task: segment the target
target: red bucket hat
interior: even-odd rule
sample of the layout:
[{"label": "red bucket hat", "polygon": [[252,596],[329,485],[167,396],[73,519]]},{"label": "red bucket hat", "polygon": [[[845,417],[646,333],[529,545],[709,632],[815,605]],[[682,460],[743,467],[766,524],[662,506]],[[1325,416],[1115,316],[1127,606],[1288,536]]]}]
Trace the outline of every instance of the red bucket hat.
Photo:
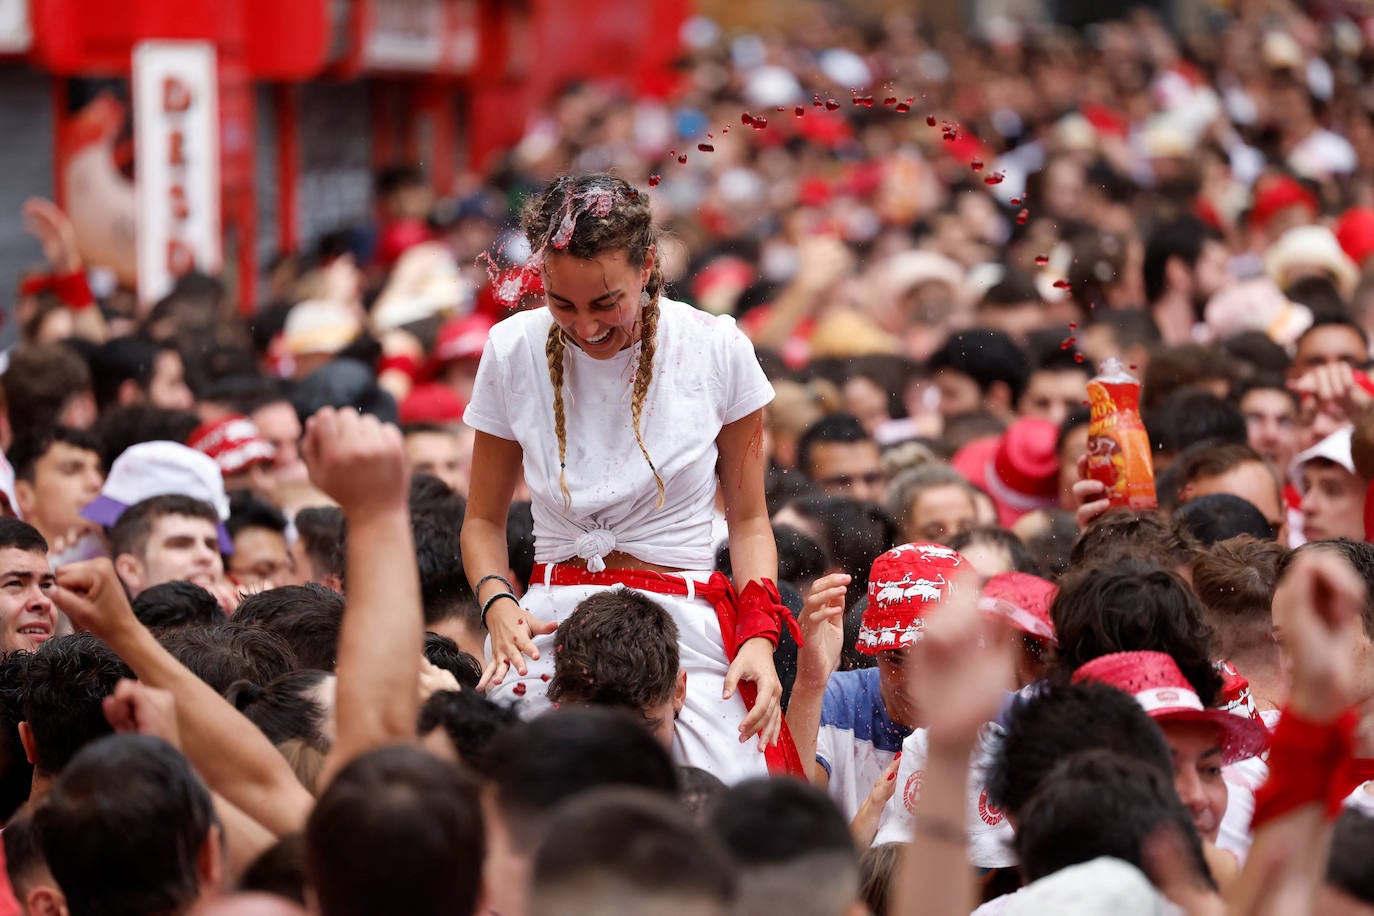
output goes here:
[{"label": "red bucket hat", "polygon": [[1151,717],[1162,722],[1202,722],[1215,725],[1221,735],[1223,765],[1259,755],[1269,743],[1269,733],[1263,724],[1247,717],[1204,706],[1199,696],[1183,675],[1171,656],[1158,652],[1123,652],[1101,656],[1081,666],[1071,677],[1073,682],[1093,681],[1107,684],[1131,693]]},{"label": "red bucket hat", "polygon": [[1008,528],[1022,516],[1037,509],[1057,507],[1059,462],[1057,451],[1058,427],[1048,420],[1026,417],[1014,421],[1000,437],[990,437],[973,441],[963,447],[951,460],[951,465],[973,484],[988,494],[997,507],[1000,524]]},{"label": "red bucket hat", "polygon": [[954,588],[954,580],[967,561],[951,548],[936,544],[918,543],[901,545],[880,555],[872,564],[868,588],[868,605],[863,615],[856,648],[861,652],[871,654],[906,648],[921,640],[927,616]]},{"label": "red bucket hat", "polygon": [[1004,616],[1014,628],[1025,634],[1045,641],[1052,645],[1057,645],[1057,638],[1050,614],[1050,608],[1058,588],[1052,583],[1040,577],[1022,572],[1010,571],[993,576],[985,583],[978,607],[982,612]]}]

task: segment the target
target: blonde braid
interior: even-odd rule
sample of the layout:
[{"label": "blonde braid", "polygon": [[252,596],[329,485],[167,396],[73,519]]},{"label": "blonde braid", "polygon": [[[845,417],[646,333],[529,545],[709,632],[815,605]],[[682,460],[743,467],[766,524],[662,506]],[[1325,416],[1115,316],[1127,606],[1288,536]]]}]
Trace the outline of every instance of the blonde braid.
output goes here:
[{"label": "blonde braid", "polygon": [[657,294],[642,307],[641,318],[640,351],[636,366],[631,409],[634,434],[640,450],[654,475],[658,491],[657,508],[661,509],[665,503],[665,485],[648,452],[641,434],[641,418],[648,389],[653,373],[653,362],[656,346],[656,331],[659,314]]},{"label": "blonde braid", "polygon": [[564,498],[564,512],[570,511],[571,505],[571,496],[566,481],[566,419],[563,395],[565,360],[563,335],[560,327],[555,321],[550,327],[546,341],[546,354],[548,362],[549,375],[553,388],[554,398],[553,402],[555,429],[558,445],[560,469],[559,478],[560,488]]}]

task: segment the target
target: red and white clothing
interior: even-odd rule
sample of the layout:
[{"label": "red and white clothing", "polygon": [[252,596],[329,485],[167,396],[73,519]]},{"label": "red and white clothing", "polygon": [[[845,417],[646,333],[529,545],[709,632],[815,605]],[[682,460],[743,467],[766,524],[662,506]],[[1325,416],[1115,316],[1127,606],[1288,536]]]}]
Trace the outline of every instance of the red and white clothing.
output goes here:
[{"label": "red and white clothing", "polygon": [[[971,864],[983,868],[996,868],[1017,865],[1014,847],[1014,833],[1003,811],[990,803],[984,783],[984,774],[1004,734],[1002,727],[991,721],[981,730],[970,770],[967,791],[967,812],[968,850]],[[917,814],[928,753],[928,736],[926,728],[917,728],[903,742],[895,792],[882,811],[874,845],[892,842],[907,842],[911,839]]]},{"label": "red and white clothing", "polygon": [[[1255,806],[1255,794],[1268,778],[1269,769],[1264,756],[1254,756],[1223,767],[1222,774],[1228,789],[1228,803],[1219,830],[1217,845],[1235,854],[1243,866],[1253,840],[1250,826]],[[1281,714],[1279,710],[1266,710],[1258,712],[1261,720],[1271,732],[1276,726]]]},{"label": "red and white clothing", "polygon": [[[520,313],[494,326],[485,348],[464,422],[482,432],[520,443],[532,503],[537,563],[554,564],[581,556],[590,572],[600,571],[605,556],[615,550],[657,565],[693,571],[682,574],[689,582],[705,582],[714,564],[712,525],[716,490],[717,438],[723,426],[741,419],[768,404],[774,395],[750,344],[729,317],[714,317],[682,303],[660,298],[653,376],[642,407],[641,432],[647,450],[665,484],[664,505],[660,508],[653,470],[641,453],[632,428],[631,401],[639,348],[638,343],[607,360],[593,359],[574,346],[565,346],[566,482],[571,499],[565,508],[545,343],[553,319],[546,307]],[[676,756],[680,762],[705,769],[728,782],[765,774],[764,758],[753,741],[740,745],[737,728],[746,711],[738,693],[727,702],[720,699],[728,662],[714,606],[699,596],[649,594],[672,614],[680,631],[681,665],[687,673],[687,700],[677,724]],[[552,675],[554,650],[551,636],[535,640],[542,656],[522,679],[510,674],[491,695],[499,701],[520,700],[523,712],[533,715],[547,707],[545,675]],[[585,597],[606,586],[534,583],[521,604],[539,620],[562,622]]]}]

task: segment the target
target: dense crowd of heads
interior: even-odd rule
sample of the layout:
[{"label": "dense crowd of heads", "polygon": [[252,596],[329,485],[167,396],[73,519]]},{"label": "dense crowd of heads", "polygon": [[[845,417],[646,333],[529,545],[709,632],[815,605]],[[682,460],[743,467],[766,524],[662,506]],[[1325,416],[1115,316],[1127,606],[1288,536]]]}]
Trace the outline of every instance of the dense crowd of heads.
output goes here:
[{"label": "dense crowd of heads", "polygon": [[[1165,22],[1143,11],[1073,28],[994,17],[965,32],[928,28],[901,11],[867,21],[838,3],[802,3],[784,30],[740,35],[692,18],[674,84],[652,92],[573,82],[532,115],[524,139],[438,201],[417,167],[377,175],[374,213],[273,263],[257,312],[243,316],[224,281],[191,273],[155,304],[118,290],[97,300],[53,262],[16,302],[19,336],[0,374],[0,815],[10,890],[0,913],[171,914],[224,904],[349,913],[949,913],[944,896],[904,893],[909,842],[951,845],[986,912],[1049,912],[1094,881],[1189,905],[1161,875],[1161,860],[1195,892],[1244,897],[1251,849],[1265,850],[1267,746],[1313,676],[1311,615],[1349,578],[1369,595],[1326,654],[1361,722],[1374,715],[1374,548],[1365,542],[1374,459],[1374,100],[1374,21],[1327,7],[1316,14],[1248,2],[1198,11],[1207,22]],[[531,719],[479,692],[486,653],[483,615],[461,557],[476,431],[461,422],[492,326],[545,303],[545,256],[619,256],[648,278],[625,405],[639,450],[605,460],[648,463],[663,504],[665,461],[646,446],[646,394],[673,371],[654,362],[661,297],[734,318],[774,387],[761,443],[781,598],[808,638],[781,633],[774,658],[804,776],[729,784],[672,758],[689,666],[678,624],[652,596],[617,587],[588,597],[556,631],[549,713]],[[1110,358],[1143,383],[1140,403],[1159,507],[1110,507],[1085,473],[1092,422],[1085,391]],[[330,443],[310,419],[334,408],[401,429],[403,524],[384,535],[356,492],[320,475]],[[1355,730],[1322,895],[1303,898],[1312,913],[1374,902],[1369,876],[1372,746]],[[970,594],[984,635],[962,645],[969,658],[1007,649],[953,782],[937,777],[959,704],[936,688],[960,683],[939,653]],[[348,626],[372,612],[424,628],[419,690],[377,694],[394,659]],[[543,352],[561,493],[569,500],[565,381],[571,337],[555,322]],[[514,598],[533,585],[536,517],[521,481],[504,530]],[[360,489],[387,487],[376,452],[358,458]],[[731,573],[724,512],[717,512],[717,569]],[[399,729],[406,739],[376,750],[358,736]],[[110,579],[79,571],[107,557]],[[833,599],[833,640],[818,622]]]}]

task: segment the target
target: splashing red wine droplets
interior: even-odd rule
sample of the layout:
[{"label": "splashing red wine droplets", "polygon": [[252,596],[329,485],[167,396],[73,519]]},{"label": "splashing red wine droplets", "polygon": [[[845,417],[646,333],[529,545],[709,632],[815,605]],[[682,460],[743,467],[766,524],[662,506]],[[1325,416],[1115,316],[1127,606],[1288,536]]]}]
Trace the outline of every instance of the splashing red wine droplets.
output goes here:
[{"label": "splashing red wine droplets", "polygon": [[715,148],[712,144],[708,143],[700,143],[697,147],[699,151],[704,152],[714,152]]},{"label": "splashing red wine droplets", "polygon": [[1070,336],[1062,341],[1060,342],[1061,350],[1068,350],[1076,344],[1076,336]]},{"label": "splashing red wine droplets", "polygon": [[995,172],[985,176],[984,181],[986,185],[997,185],[1002,183],[1005,179],[1005,174],[1002,172]]},{"label": "splashing red wine droplets", "polygon": [[1035,265],[1042,267],[1048,265],[1050,259],[1048,255],[1044,254],[1040,254],[1035,257]]},{"label": "splashing red wine droplets", "polygon": [[517,697],[522,697],[526,694],[527,690],[526,684],[522,682],[518,682],[512,687],[512,691]]},{"label": "splashing red wine droplets", "polygon": [[661,176],[657,175],[649,175],[648,183],[651,188],[656,187],[660,184],[661,180]]},{"label": "splashing red wine droplets", "polygon": [[755,117],[751,126],[756,130],[761,130],[766,128],[768,124],[768,119],[764,117]]},{"label": "splashing red wine droplets", "polygon": [[576,224],[576,217],[574,213],[568,212],[564,216],[559,228],[551,240],[552,247],[561,250],[567,248],[574,233]]},{"label": "splashing red wine droplets", "polygon": [[1017,224],[1022,225],[1026,224],[1029,218],[1029,210],[1023,209],[1017,213],[1015,220],[1016,219]]},{"label": "splashing red wine droplets", "polygon": [[805,115],[805,110],[804,106],[799,105],[794,108],[795,117],[801,118]]},{"label": "splashing red wine droplets", "polygon": [[1074,358],[1075,362],[1080,363],[1084,363],[1084,355],[1081,353],[1075,353]]},{"label": "splashing red wine droplets", "polygon": [[982,160],[975,158],[970,161],[970,167],[973,172],[980,172],[984,168],[984,164]]},{"label": "splashing red wine droplets", "polygon": [[597,218],[605,218],[611,211],[615,201],[615,191],[608,189],[592,189],[585,192],[583,209],[589,211]]},{"label": "splashing red wine droplets", "polygon": [[825,104],[825,108],[830,111],[837,111],[840,107],[840,102],[835,99],[831,98],[826,100]]},{"label": "splashing red wine droplets", "polygon": [[1070,289],[1072,284],[1067,279],[1058,279],[1053,284],[1054,288],[1067,290]]},{"label": "splashing red wine droplets", "polygon": [[904,101],[897,104],[894,110],[899,113],[905,113],[909,112],[914,101],[914,97],[909,97]]},{"label": "splashing red wine droplets", "polygon": [[688,160],[687,154],[682,154],[677,157],[677,161],[681,164],[685,165]]},{"label": "splashing red wine droplets", "polygon": [[1023,202],[1023,197],[1012,197],[1009,202],[1011,206],[1020,206]]},{"label": "splashing red wine droplets", "polygon": [[889,96],[884,98],[883,104],[886,106],[893,106],[898,102],[897,98],[893,96]]}]

